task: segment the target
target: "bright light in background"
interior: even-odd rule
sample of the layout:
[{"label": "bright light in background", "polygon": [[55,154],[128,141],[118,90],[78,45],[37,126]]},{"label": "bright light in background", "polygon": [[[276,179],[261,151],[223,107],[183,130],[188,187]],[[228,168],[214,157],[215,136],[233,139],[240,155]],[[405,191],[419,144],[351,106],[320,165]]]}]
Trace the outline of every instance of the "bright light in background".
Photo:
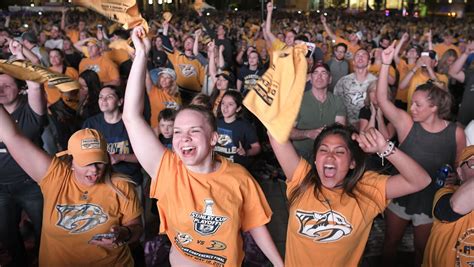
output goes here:
[{"label": "bright light in background", "polygon": [[415,12],[413,16],[416,18],[418,18],[419,17],[419,13],[417,12]]},{"label": "bright light in background", "polygon": [[322,15],[327,16],[328,14],[326,12]]},{"label": "bright light in background", "polygon": [[33,3],[31,3],[30,6],[33,7],[36,5]]},{"label": "bright light in background", "polygon": [[24,24],[23,26],[24,28],[28,28],[30,26],[28,24]]},{"label": "bright light in background", "polygon": [[320,13],[320,10],[315,11],[318,13]]},{"label": "bright light in background", "polygon": [[38,15],[41,16],[42,14],[41,10],[40,12],[39,10]]},{"label": "bright light in background", "polygon": [[158,0],[158,4],[161,4],[159,5],[163,4],[163,0]]},{"label": "bright light in background", "polygon": [[171,4],[172,2],[172,0],[166,0],[166,3]]},{"label": "bright light in background", "polygon": [[208,12],[205,14],[208,16],[210,16],[210,13]]},{"label": "bright light in background", "polygon": [[452,0],[448,0],[448,3],[451,4],[452,2]]},{"label": "bright light in background", "polygon": [[385,16],[388,16],[386,17],[390,16],[390,11],[389,10],[385,10]]},{"label": "bright light in background", "polygon": [[303,13],[299,10],[298,13],[299,14]]},{"label": "bright light in background", "polygon": [[148,4],[151,5],[153,4],[153,0],[148,0]]},{"label": "bright light in background", "polygon": [[234,11],[238,11],[238,8],[234,8]]}]

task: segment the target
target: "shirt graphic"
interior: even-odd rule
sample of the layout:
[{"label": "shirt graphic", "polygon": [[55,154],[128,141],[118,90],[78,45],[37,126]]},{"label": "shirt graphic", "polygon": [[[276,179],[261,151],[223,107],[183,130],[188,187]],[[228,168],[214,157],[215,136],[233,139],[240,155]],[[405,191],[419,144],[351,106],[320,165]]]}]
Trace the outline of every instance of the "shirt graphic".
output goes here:
[{"label": "shirt graphic", "polygon": [[67,205],[61,205],[59,204],[55,206],[59,214],[59,219],[56,225],[70,232],[70,233],[75,234],[86,232],[96,227],[97,225],[106,223],[108,219],[107,215],[100,206],[93,204]]},{"label": "shirt graphic", "polygon": [[188,77],[197,76],[197,71],[193,65],[189,64],[179,64],[179,68],[184,77]]},{"label": "shirt graphic", "polygon": [[344,216],[337,212],[332,210],[329,210],[323,213],[314,211],[312,212],[297,210],[295,215],[300,224],[298,232],[301,235],[309,238],[313,238],[315,242],[325,243],[338,241],[342,238],[351,234],[352,230],[352,225],[348,222]]},{"label": "shirt graphic", "polygon": [[210,199],[204,200],[205,204],[204,211],[203,213],[198,213],[200,212],[193,211],[190,215],[193,221],[194,226],[194,230],[198,233],[203,236],[211,235],[217,232],[220,227],[228,218],[224,216],[219,216],[213,214],[212,206],[214,205],[214,201]]}]

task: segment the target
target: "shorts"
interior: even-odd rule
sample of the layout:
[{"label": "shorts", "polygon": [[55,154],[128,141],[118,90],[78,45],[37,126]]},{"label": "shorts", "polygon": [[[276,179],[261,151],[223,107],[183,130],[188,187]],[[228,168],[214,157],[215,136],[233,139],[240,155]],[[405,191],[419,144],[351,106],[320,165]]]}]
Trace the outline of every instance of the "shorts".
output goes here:
[{"label": "shorts", "polygon": [[401,206],[391,201],[387,208],[394,213],[399,217],[405,220],[409,221],[411,220],[414,227],[415,225],[415,227],[420,225],[433,223],[433,219],[429,216],[425,214],[421,213],[422,214],[407,214],[405,211],[405,207]]}]

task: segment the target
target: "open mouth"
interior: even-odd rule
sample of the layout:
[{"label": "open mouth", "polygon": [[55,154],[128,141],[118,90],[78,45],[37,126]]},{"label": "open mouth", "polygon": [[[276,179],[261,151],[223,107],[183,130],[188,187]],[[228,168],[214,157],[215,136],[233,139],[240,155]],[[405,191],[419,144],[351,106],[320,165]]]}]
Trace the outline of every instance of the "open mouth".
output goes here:
[{"label": "open mouth", "polygon": [[192,155],[195,151],[195,147],[191,146],[186,146],[181,148],[181,152],[183,156],[188,156]]},{"label": "open mouth", "polygon": [[324,176],[327,178],[331,178],[335,177],[336,173],[336,169],[335,165],[327,164],[326,163],[323,167]]}]

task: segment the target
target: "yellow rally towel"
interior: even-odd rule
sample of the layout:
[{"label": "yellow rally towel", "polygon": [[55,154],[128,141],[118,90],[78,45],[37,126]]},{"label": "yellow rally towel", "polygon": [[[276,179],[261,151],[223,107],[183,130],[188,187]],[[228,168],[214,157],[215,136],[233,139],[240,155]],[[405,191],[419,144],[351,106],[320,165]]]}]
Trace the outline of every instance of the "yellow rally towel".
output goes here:
[{"label": "yellow rally towel", "polygon": [[72,0],[72,4],[82,6],[88,8],[97,12],[105,16],[111,20],[123,24],[123,29],[131,29],[136,26],[140,25],[144,27],[145,31],[148,32],[148,26],[147,22],[143,19],[139,11],[135,0],[123,0],[119,1],[113,0]]},{"label": "yellow rally towel", "polygon": [[307,51],[306,44],[298,44],[298,45],[273,52],[273,63],[247,95],[244,100],[244,105],[259,118],[277,142],[283,143],[288,140],[292,128],[300,107],[306,81],[307,63],[305,56]]},{"label": "yellow rally towel", "polygon": [[22,80],[28,80],[40,83],[48,82],[48,86],[58,88],[62,92],[67,92],[79,89],[80,85],[77,81],[63,74],[51,71],[41,66],[35,65],[28,61],[18,60],[14,60],[10,61],[6,60],[0,60],[0,72],[5,73],[15,78]]}]

